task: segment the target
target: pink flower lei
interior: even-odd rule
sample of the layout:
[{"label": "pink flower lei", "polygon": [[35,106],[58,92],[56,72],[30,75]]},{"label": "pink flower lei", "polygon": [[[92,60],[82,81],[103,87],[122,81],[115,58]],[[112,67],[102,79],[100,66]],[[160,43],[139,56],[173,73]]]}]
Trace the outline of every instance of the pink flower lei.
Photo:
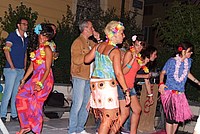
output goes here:
[{"label": "pink flower lei", "polygon": [[188,59],[186,59],[188,58],[184,59],[184,68],[183,73],[179,78],[178,76],[181,63],[181,59],[178,54],[177,56],[176,54],[176,62],[174,75],[174,79],[178,82],[182,82],[187,75],[188,69]]}]

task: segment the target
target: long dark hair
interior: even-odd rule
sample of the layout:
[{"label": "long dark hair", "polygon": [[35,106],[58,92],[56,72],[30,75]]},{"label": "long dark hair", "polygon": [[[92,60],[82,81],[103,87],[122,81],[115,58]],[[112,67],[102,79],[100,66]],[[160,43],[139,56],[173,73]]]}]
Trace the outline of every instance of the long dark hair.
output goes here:
[{"label": "long dark hair", "polygon": [[[34,29],[30,32],[29,39],[29,44],[28,42],[29,46],[29,50],[30,52],[35,51],[38,47],[39,46],[38,41],[38,34],[36,34],[34,30],[36,29]],[[40,24],[42,29],[39,34],[41,34],[47,37],[49,41],[50,40],[51,40],[54,35],[54,32],[51,26],[44,23],[43,23],[41,24]]]},{"label": "long dark hair", "polygon": [[[144,49],[141,51],[141,56],[144,60],[146,57],[150,59],[151,55],[155,52],[158,51],[157,48],[151,45],[148,46]],[[155,64],[156,66],[156,61],[149,61],[146,66],[147,66],[151,69],[154,68]]]}]

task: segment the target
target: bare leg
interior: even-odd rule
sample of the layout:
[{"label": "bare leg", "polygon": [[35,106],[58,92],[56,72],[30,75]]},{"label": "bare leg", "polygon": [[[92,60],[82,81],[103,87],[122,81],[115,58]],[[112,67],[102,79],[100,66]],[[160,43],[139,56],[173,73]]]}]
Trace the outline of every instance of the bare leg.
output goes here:
[{"label": "bare leg", "polygon": [[109,132],[113,134],[114,134],[118,131],[120,127],[119,118],[119,109],[117,108],[115,109],[104,109],[100,110],[102,111],[102,119],[99,129],[98,133],[101,134],[108,134]]},{"label": "bare leg", "polygon": [[173,134],[175,134],[176,131],[178,127],[178,124],[173,124]]},{"label": "bare leg", "polygon": [[133,134],[136,134],[137,133],[137,129],[140,116],[141,112],[141,107],[138,100],[136,95],[132,96],[131,97],[131,106],[133,113],[132,112],[131,123],[131,132],[129,133]]},{"label": "bare leg", "polygon": [[167,134],[173,134],[173,125],[168,123],[166,123],[166,130]]},{"label": "bare leg", "polygon": [[120,108],[120,125],[122,126],[127,119],[130,113],[130,107],[128,107],[130,106],[126,107],[126,103],[125,100],[120,100],[119,102],[120,106],[119,104]]}]

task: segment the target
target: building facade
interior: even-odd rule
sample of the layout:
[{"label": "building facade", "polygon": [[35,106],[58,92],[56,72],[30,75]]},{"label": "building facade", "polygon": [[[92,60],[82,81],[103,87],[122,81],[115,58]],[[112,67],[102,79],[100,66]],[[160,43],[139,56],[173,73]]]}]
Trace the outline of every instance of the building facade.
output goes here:
[{"label": "building facade", "polygon": [[[37,21],[37,23],[44,22],[42,21],[46,20],[53,23],[57,23],[57,21],[61,21],[63,15],[65,15],[67,10],[67,5],[70,6],[70,10],[71,8],[73,14],[76,14],[78,10],[80,14],[82,11],[89,12],[87,11],[88,7],[95,7],[95,8],[99,6],[102,10],[106,10],[110,8],[115,8],[116,10],[117,15],[121,16],[122,1],[124,1],[124,11],[128,11],[132,12],[137,11],[138,13],[137,20],[137,24],[142,27],[143,14],[143,10],[144,0],[30,0],[1,0],[0,5],[0,16],[3,17],[5,11],[8,11],[8,5],[11,4],[12,8],[16,9],[16,6],[20,6],[21,1],[25,6],[33,8],[32,9],[32,11],[36,11],[39,13]],[[86,9],[84,10],[80,10],[80,6],[82,9]],[[83,3],[88,3],[86,4]]]}]

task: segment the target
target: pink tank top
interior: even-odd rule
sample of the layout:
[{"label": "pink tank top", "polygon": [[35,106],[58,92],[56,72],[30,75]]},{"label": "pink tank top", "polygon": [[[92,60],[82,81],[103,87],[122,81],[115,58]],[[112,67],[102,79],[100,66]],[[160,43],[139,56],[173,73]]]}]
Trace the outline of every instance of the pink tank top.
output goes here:
[{"label": "pink tank top", "polygon": [[126,83],[129,89],[130,87],[132,89],[134,86],[135,78],[137,73],[140,68],[140,66],[137,61],[138,60],[135,60],[132,65],[132,67],[127,74],[124,75]]}]

